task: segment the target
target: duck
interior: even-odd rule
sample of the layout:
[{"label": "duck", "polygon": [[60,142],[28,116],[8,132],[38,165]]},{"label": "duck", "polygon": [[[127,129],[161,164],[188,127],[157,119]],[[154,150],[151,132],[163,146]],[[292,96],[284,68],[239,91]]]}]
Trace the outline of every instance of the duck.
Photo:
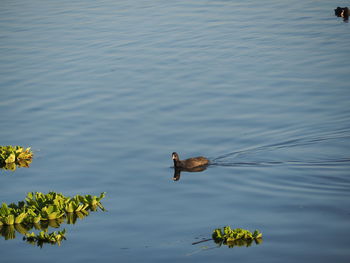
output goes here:
[{"label": "duck", "polygon": [[348,21],[350,14],[349,8],[347,7],[337,7],[335,10],[334,8],[335,14],[337,17],[341,17],[345,20],[343,21]]},{"label": "duck", "polygon": [[202,156],[191,158],[183,160],[180,160],[179,155],[175,152],[172,153],[172,157],[174,164],[174,168],[176,169],[187,170],[191,170],[195,168],[202,167],[209,165],[209,160],[206,158]]}]

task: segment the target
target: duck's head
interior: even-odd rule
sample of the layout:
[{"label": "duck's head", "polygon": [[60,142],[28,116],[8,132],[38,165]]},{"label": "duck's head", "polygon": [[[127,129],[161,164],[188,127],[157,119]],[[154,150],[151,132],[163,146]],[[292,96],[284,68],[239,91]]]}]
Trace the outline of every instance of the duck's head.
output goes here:
[{"label": "duck's head", "polygon": [[172,155],[172,159],[175,161],[179,161],[179,157],[177,153],[175,152],[173,152]]},{"label": "duck's head", "polygon": [[345,19],[343,20],[348,20],[349,16],[349,8],[347,7],[341,8],[343,7],[337,7],[335,10],[334,8],[335,14],[337,17],[341,17]]}]

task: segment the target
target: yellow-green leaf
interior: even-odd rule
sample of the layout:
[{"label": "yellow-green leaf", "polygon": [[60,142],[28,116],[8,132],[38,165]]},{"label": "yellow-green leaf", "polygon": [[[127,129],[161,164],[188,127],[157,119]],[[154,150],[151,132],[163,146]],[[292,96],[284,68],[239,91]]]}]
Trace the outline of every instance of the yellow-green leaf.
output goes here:
[{"label": "yellow-green leaf", "polygon": [[6,158],[5,163],[11,163],[15,162],[15,154],[13,153],[11,153],[7,159]]}]

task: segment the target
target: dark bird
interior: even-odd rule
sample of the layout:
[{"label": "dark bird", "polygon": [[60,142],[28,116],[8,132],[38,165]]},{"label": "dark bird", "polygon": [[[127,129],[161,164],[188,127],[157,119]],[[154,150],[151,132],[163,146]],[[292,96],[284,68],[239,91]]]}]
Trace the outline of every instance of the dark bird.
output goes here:
[{"label": "dark bird", "polygon": [[174,167],[175,169],[188,170],[192,170],[195,168],[207,166],[209,164],[209,160],[206,158],[201,156],[199,157],[190,158],[185,160],[180,160],[178,154],[175,152],[172,153],[172,158],[174,163]]},{"label": "dark bird", "polygon": [[337,17],[341,17],[345,20],[343,21],[348,21],[350,13],[349,8],[347,7],[341,8],[343,7],[337,7],[335,10],[334,8],[335,14]]}]

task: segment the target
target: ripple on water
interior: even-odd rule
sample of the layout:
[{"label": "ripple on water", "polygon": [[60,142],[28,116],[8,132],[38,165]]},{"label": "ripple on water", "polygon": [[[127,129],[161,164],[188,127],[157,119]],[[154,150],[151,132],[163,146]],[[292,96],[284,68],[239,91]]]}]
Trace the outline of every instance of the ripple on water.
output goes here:
[{"label": "ripple on water", "polygon": [[253,192],[256,188],[263,193],[267,193],[277,195],[306,196],[311,196],[323,198],[325,196],[339,196],[349,195],[350,183],[349,171],[350,161],[347,149],[349,142],[349,133],[344,131],[340,133],[326,134],[321,134],[318,136],[297,138],[271,144],[235,151],[212,159],[214,166],[241,169],[242,167],[263,172],[264,176],[255,176],[253,180],[249,177],[241,179],[245,181],[245,187],[251,187]]}]

